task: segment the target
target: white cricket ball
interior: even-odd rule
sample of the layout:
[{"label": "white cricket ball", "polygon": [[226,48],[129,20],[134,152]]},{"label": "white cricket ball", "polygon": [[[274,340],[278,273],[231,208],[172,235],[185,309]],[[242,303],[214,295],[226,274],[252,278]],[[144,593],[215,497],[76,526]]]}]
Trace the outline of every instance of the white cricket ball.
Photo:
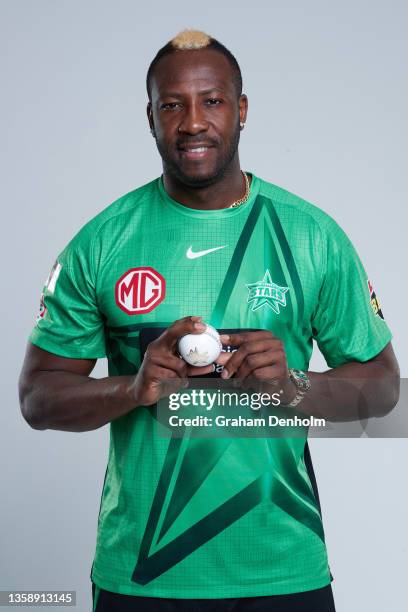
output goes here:
[{"label": "white cricket ball", "polygon": [[178,348],[180,356],[189,364],[196,367],[210,365],[219,357],[222,349],[222,345],[219,334],[216,329],[209,325],[206,325],[206,330],[198,334],[187,334],[181,337],[178,342]]}]

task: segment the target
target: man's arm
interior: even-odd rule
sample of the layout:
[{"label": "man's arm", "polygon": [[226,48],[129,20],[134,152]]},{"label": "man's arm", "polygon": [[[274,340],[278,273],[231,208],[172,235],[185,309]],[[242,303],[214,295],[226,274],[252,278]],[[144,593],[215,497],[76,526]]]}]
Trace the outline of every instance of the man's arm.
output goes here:
[{"label": "man's arm", "polygon": [[301,411],[307,414],[319,414],[324,418],[334,421],[338,420],[343,421],[385,416],[395,407],[399,399],[400,379],[400,369],[391,342],[377,355],[366,362],[351,362],[334,368],[322,373],[308,372],[314,391],[304,398],[299,407]]},{"label": "man's arm", "polygon": [[32,428],[42,430],[50,428],[77,432],[95,429],[104,425],[109,421],[125,414],[136,406],[136,399],[129,393],[132,376],[123,376],[94,379],[89,377],[97,360],[71,359],[61,357],[43,350],[29,343],[19,381],[19,395],[22,415]]},{"label": "man's arm", "polygon": [[[306,394],[296,409],[303,413],[333,421],[349,421],[363,418],[384,416],[397,404],[399,396],[399,367],[391,343],[390,343],[375,357],[365,362],[350,362],[322,373],[308,372],[311,382],[311,388]],[[221,378],[235,377],[243,388],[255,388],[273,393],[282,388],[281,404],[288,404],[294,399],[297,390],[295,384],[290,380],[284,344],[269,331],[250,332],[220,336],[223,343],[238,346],[238,350],[230,355]]]},{"label": "man's arm", "polygon": [[[97,361],[93,359],[68,359],[43,350],[30,343],[28,347],[19,381],[19,391],[21,411],[26,421],[35,429],[51,429],[78,432],[96,429],[140,406],[152,405],[161,397],[179,389],[187,377],[193,375],[200,376],[213,371],[212,365],[201,368],[191,368],[173,352],[179,336],[189,333],[198,333],[205,329],[200,317],[187,317],[175,322],[157,339],[150,344],[138,373],[134,376],[117,376],[100,379],[93,379],[89,376]],[[163,380],[174,381],[169,392],[169,386],[163,384]]]}]

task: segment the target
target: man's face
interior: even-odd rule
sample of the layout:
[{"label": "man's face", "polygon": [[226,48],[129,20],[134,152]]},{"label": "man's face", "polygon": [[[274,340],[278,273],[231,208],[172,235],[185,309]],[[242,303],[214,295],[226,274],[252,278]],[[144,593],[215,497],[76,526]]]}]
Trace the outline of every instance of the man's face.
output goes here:
[{"label": "man's face", "polygon": [[157,64],[151,84],[151,101],[148,105],[148,114],[150,126],[154,128],[157,146],[162,159],[165,172],[170,173],[183,183],[192,187],[208,186],[221,178],[237,154],[240,132],[240,122],[246,122],[247,102],[246,96],[239,97],[233,78],[232,66],[224,55],[212,49],[205,49],[197,51],[179,51],[163,57]]}]

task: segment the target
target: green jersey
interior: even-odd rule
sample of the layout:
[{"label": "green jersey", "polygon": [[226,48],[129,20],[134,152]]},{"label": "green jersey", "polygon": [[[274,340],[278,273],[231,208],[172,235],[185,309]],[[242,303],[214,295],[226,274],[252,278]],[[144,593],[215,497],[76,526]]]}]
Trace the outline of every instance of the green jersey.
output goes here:
[{"label": "green jersey", "polygon": [[[330,368],[352,361],[365,361],[377,355],[392,338],[365,271],[349,239],[330,216],[296,196],[253,175],[249,199],[240,207],[209,211],[189,209],[167,196],[161,177],[119,199],[83,227],[58,258],[44,288],[37,323],[29,339],[40,348],[64,357],[90,359],[107,356],[110,376],[136,374],[140,365],[140,333],[148,328],[166,327],[183,316],[198,315],[218,329],[267,329],[284,342],[289,367],[307,371],[315,339]],[[98,587],[114,592],[139,596],[179,598],[219,598],[263,596],[298,592],[321,588],[331,581],[318,502],[305,463],[305,438],[166,438],[158,435],[153,407],[139,407],[110,423],[110,449],[99,515],[96,550],[91,576]]]}]

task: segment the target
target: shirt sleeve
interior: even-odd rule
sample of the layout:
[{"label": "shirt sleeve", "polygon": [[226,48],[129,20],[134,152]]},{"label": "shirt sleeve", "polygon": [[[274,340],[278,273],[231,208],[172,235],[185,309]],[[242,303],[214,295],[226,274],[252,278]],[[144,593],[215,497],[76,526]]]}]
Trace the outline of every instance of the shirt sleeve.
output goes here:
[{"label": "shirt sleeve", "polygon": [[105,346],[104,323],[102,316],[98,308],[95,289],[95,274],[93,269],[91,239],[85,240],[83,234],[79,233],[58,257],[47,279],[41,296],[40,307],[35,326],[29,338],[34,345],[60,356],[71,358],[95,359],[106,356]]},{"label": "shirt sleeve", "polygon": [[325,269],[317,307],[312,321],[313,335],[330,368],[352,361],[364,362],[374,357],[383,350],[392,338],[392,334],[385,321],[377,296],[354,247],[342,229],[331,218],[325,236]]}]

